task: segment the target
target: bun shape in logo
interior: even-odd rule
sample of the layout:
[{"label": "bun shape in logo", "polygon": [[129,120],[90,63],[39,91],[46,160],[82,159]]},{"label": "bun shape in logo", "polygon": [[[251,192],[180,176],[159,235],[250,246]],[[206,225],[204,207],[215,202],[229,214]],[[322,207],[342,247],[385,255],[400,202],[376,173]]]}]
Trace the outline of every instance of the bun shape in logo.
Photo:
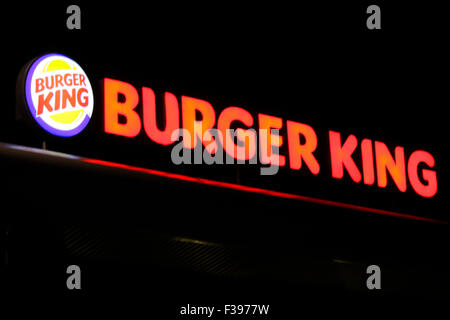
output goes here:
[{"label": "bun shape in logo", "polygon": [[39,125],[48,132],[56,136],[67,137],[73,136],[81,132],[89,122],[92,115],[94,102],[92,87],[86,74],[80,66],[73,60],[63,55],[57,54],[47,54],[34,61],[28,71],[25,82],[25,92],[27,105],[32,116]]}]

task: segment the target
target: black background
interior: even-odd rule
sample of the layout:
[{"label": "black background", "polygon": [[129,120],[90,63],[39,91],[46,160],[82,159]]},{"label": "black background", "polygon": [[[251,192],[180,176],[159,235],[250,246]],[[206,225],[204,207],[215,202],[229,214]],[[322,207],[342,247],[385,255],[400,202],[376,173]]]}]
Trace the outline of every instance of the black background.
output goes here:
[{"label": "black background", "polygon": [[[382,9],[382,30],[367,30],[365,9],[371,2],[310,2],[299,3],[177,3],[173,2],[80,4],[82,30],[66,30],[67,4],[14,4],[4,15],[3,40],[6,57],[3,70],[3,110],[0,120],[0,141],[39,147],[46,141],[48,149],[151,168],[255,186],[440,219],[450,220],[444,203],[447,193],[446,151],[447,57],[445,11],[436,4],[417,2],[377,3]],[[170,162],[170,150],[152,143],[142,130],[137,138],[131,139],[103,134],[100,98],[96,100],[94,116],[85,131],[73,138],[59,139],[15,120],[16,78],[23,65],[35,57],[50,52],[66,54],[80,64],[88,75],[97,97],[101,94],[101,78],[110,77],[131,83],[137,88],[148,85],[159,95],[165,91],[207,100],[219,111],[231,105],[245,108],[253,114],[264,113],[311,125],[318,135],[319,145],[317,154],[322,169],[318,176],[282,167],[276,176],[260,176],[256,167],[173,166]],[[51,280],[42,278],[30,293],[33,298],[42,294],[62,296],[67,304],[102,306],[106,311],[113,307],[99,303],[113,299],[127,311],[153,309],[164,318],[176,318],[176,305],[199,302],[225,303],[229,301],[271,303],[276,306],[275,313],[288,315],[310,301],[326,304],[338,301],[343,310],[353,309],[353,301],[388,305],[407,300],[413,284],[391,284],[401,289],[388,296],[335,289],[327,284],[337,277],[324,270],[324,286],[317,280],[299,286],[295,280],[270,282],[266,277],[221,278],[185,270],[169,271],[138,262],[131,265],[117,252],[113,263],[103,260],[94,263],[79,257],[30,252],[47,242],[59,246],[50,236],[38,242],[40,231],[29,221],[44,225],[54,217],[54,211],[43,217],[24,218],[15,224],[17,212],[29,207],[22,200],[29,190],[5,200],[16,208],[5,215],[11,230],[16,230],[16,248],[25,248],[29,255],[18,254],[11,285],[20,292],[27,292],[28,282],[23,276],[38,261],[47,261],[41,269]],[[189,238],[231,243],[241,249],[251,242],[251,252],[265,253],[270,261],[278,253],[296,256],[299,249],[308,251],[306,261],[344,255],[349,260],[394,265],[401,270],[395,258],[406,254],[401,263],[409,265],[421,279],[433,278],[428,271],[444,276],[447,257],[448,229],[388,218],[304,205],[233,196],[229,205],[221,205],[226,192],[218,191],[208,203],[194,191],[181,189],[180,193],[187,192],[189,204],[171,209],[173,220],[154,227],[154,233],[187,234]],[[406,157],[415,150],[427,150],[435,157],[439,192],[433,199],[423,199],[408,186],[408,192],[400,193],[390,179],[386,189],[353,183],[347,174],[342,180],[331,179],[328,156],[328,130],[341,131],[343,140],[349,134],[384,142],[392,152],[395,146],[404,146]],[[66,223],[73,218],[95,233],[109,223],[103,207],[115,208],[113,215],[125,225],[135,226],[155,218],[132,219],[134,213],[159,207],[158,213],[168,211],[167,206],[180,201],[179,194],[168,194],[149,205],[143,200],[155,187],[128,182],[136,192],[127,195],[136,201],[131,208],[123,207],[118,200],[108,199],[108,185],[117,180],[101,174],[90,182],[89,188],[80,177],[74,179],[67,192],[92,191],[89,212],[62,219]],[[73,261],[81,265],[86,275],[86,287],[76,294],[65,289],[64,265]],[[432,285],[429,293],[415,289],[418,302],[430,297],[444,299],[449,296]],[[31,173],[23,181],[31,186],[38,185],[39,173]],[[47,186],[61,173],[50,168]],[[283,274],[289,263],[285,262],[274,274]],[[112,239],[124,232],[111,227]],[[396,282],[401,271],[392,271],[391,281]],[[304,243],[295,242],[298,237],[303,237]],[[347,280],[357,284],[357,278]]]}]

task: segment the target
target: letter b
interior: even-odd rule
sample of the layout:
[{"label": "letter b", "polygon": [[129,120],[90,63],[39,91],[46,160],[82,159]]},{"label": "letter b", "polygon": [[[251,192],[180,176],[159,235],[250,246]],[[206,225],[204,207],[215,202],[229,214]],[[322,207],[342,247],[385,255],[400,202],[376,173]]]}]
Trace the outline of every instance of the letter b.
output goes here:
[{"label": "letter b", "polygon": [[[130,84],[117,80],[105,78],[104,81],[104,114],[105,132],[127,137],[134,137],[139,134],[141,127],[141,121],[139,116],[135,109],[139,101],[139,96],[137,90]],[[119,115],[126,120],[125,123],[119,122]],[[121,101],[119,98],[120,94],[123,98]]]}]

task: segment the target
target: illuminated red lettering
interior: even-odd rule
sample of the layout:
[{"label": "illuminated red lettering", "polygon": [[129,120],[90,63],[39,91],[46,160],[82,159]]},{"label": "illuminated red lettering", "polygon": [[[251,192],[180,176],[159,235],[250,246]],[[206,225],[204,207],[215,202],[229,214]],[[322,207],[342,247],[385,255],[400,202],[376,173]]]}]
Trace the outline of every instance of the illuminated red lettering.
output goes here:
[{"label": "illuminated red lettering", "polygon": [[283,120],[280,118],[263,114],[258,114],[261,155],[261,162],[264,164],[271,164],[279,166],[285,166],[285,156],[278,154],[272,154],[272,146],[278,147],[282,146],[283,141],[281,136],[277,134],[273,134],[271,130],[274,129],[281,129],[282,127]]},{"label": "illuminated red lettering", "polygon": [[[190,135],[190,139],[183,139],[183,144],[185,148],[195,149],[198,137],[210,154],[214,154],[217,146],[212,135],[208,133],[210,129],[212,129],[215,123],[215,111],[209,102],[202,100],[185,96],[181,97],[183,129],[187,130]],[[196,119],[196,110],[202,115],[202,120],[200,121]]]},{"label": "illuminated red lettering", "polygon": [[372,141],[368,139],[363,139],[361,143],[362,169],[363,167],[363,178],[364,184],[369,185],[370,185],[374,184],[375,180],[374,164],[373,160]]},{"label": "illuminated red lettering", "polygon": [[[89,103],[88,99],[88,93],[87,89],[83,88],[80,88],[77,93],[77,98],[78,104],[82,107],[86,107],[88,104]],[[86,95],[82,96],[83,93],[86,93]]]},{"label": "illuminated red lettering", "polygon": [[165,120],[165,130],[160,130],[157,125],[155,95],[153,90],[143,86],[142,91],[143,121],[144,129],[148,137],[153,141],[159,144],[166,145],[172,144],[171,136],[174,131],[179,128],[179,108],[177,98],[172,93],[166,92],[165,95],[165,104],[164,108]]},{"label": "illuminated red lettering", "polygon": [[[54,77],[53,75],[49,77],[45,77],[45,87],[48,89],[52,89],[54,86]],[[51,79],[51,83],[49,85],[49,78]]]},{"label": "illuminated red lettering", "polygon": [[341,143],[341,136],[339,132],[329,131],[329,136],[331,159],[332,177],[342,179],[344,175],[344,167],[345,167],[353,181],[357,183],[361,181],[361,174],[352,157],[352,155],[356,148],[358,144],[356,137],[350,134],[342,146]]},{"label": "illuminated red lettering", "polygon": [[55,111],[60,109],[60,98],[61,94],[60,90],[56,90],[55,93],[55,102],[54,109]]},{"label": "illuminated red lettering", "polygon": [[67,104],[67,102],[68,100],[72,107],[75,107],[76,105],[76,90],[74,87],[72,90],[72,94],[70,95],[68,91],[66,89],[62,90],[62,109],[65,109]]},{"label": "illuminated red lettering", "polygon": [[394,151],[395,153],[395,161],[384,143],[375,140],[375,150],[376,162],[378,185],[380,187],[386,187],[387,183],[387,171],[389,172],[395,183],[397,187],[400,191],[405,192],[407,188],[407,184],[405,168],[404,150],[403,147],[397,146]]},{"label": "illuminated red lettering", "polygon": [[86,86],[85,81],[85,76],[83,74],[79,74],[80,80],[80,85],[85,86]]},{"label": "illuminated red lettering", "polygon": [[66,86],[71,86],[72,84],[72,74],[70,73],[68,73],[64,75],[64,82]]},{"label": "illuminated red lettering", "polygon": [[[134,109],[136,108],[139,100],[139,96],[135,87],[128,83],[112,79],[106,78],[104,80],[104,110],[105,132],[128,137],[133,137],[138,135],[141,128],[141,124],[139,116]],[[119,123],[119,115],[126,117],[126,123]],[[126,100],[122,102],[119,102],[119,94],[123,95]]]},{"label": "illuminated red lettering", "polygon": [[61,88],[63,86],[62,81],[63,78],[62,75],[58,74],[56,75],[55,76],[55,88],[59,87],[58,86],[58,84]]},{"label": "illuminated red lettering", "polygon": [[35,92],[37,93],[42,91],[43,89],[44,91],[44,80],[41,78],[37,78],[36,81],[36,87]]},{"label": "illuminated red lettering", "polygon": [[236,131],[237,135],[239,141],[243,142],[243,145],[239,145],[235,143],[230,131],[231,123],[235,121],[238,121],[248,127],[253,126],[254,119],[249,112],[244,109],[237,107],[228,107],[222,111],[218,119],[217,128],[221,134],[219,136],[222,145],[227,154],[238,160],[248,160],[253,158],[256,152],[256,134],[254,130],[245,130],[239,127]]},{"label": "illuminated red lettering", "polygon": [[[302,159],[306,164],[310,171],[314,174],[318,174],[320,170],[320,166],[313,153],[317,147],[317,137],[315,132],[312,127],[308,126],[308,125],[287,120],[287,132],[289,152],[289,156],[290,168],[295,170],[299,170],[302,165]],[[301,144],[300,137],[302,135],[305,139],[305,143]]]},{"label": "illuminated red lettering", "polygon": [[[357,183],[362,181],[367,185],[374,185],[376,180],[379,187],[384,188],[388,185],[388,172],[399,191],[406,192],[408,180],[415,192],[422,197],[433,197],[437,192],[437,175],[434,169],[435,160],[431,154],[420,150],[413,152],[409,158],[406,166],[404,148],[400,146],[395,147],[393,155],[383,142],[366,139],[361,140],[361,164],[358,168],[359,160],[352,157],[358,147],[358,139],[352,133],[343,141],[339,132],[329,130],[329,137],[331,173],[333,178],[342,179],[346,171],[351,179]],[[183,140],[183,147],[191,149],[197,148],[198,138],[208,152],[214,154],[217,150],[218,145],[211,131],[215,127],[216,117],[214,108],[208,101],[181,95],[181,113],[176,96],[168,91],[164,95],[164,105],[161,109],[161,118],[157,112],[155,92],[150,88],[142,87],[143,126],[147,136],[153,141],[162,145],[171,145],[173,141],[173,132],[179,132],[181,114],[181,128],[187,133]],[[138,135],[141,128],[141,119],[135,110],[139,101],[139,93],[131,84],[117,80],[104,78],[104,110],[105,132],[130,137]],[[253,128],[255,120],[248,111],[242,108],[232,106],[224,109],[217,119],[218,138],[226,153],[235,159],[243,161],[253,159],[258,150],[257,134]],[[320,171],[320,166],[314,154],[318,145],[317,135],[312,126],[288,120],[286,122],[289,163],[291,169],[300,170],[305,163],[312,174],[317,175]],[[283,146],[283,137],[276,131],[283,128],[283,118],[258,113],[260,163],[285,167],[286,157],[279,152],[279,148]],[[53,111],[52,102],[55,97],[54,110],[64,109],[69,102],[74,107],[77,101],[81,107],[87,107],[89,96],[87,89],[81,88],[77,91],[60,90],[39,95],[37,115]],[[85,85],[86,77],[80,74],[63,74],[36,80],[36,93],[55,86],[69,85]],[[163,119],[162,130],[158,126],[159,118]],[[232,132],[237,126],[236,135]],[[121,115],[124,121],[119,121]]]},{"label": "illuminated red lettering", "polygon": [[419,178],[418,173],[418,165],[421,163],[425,163],[429,168],[433,168],[435,164],[435,161],[432,155],[424,151],[419,150],[412,153],[409,159],[408,164],[408,172],[409,180],[412,186],[416,193],[424,197],[431,197],[435,195],[437,191],[437,183],[436,172],[432,170],[428,169],[422,169],[422,177],[427,184],[423,184]]},{"label": "illuminated red lettering", "polygon": [[79,80],[78,78],[79,74],[73,74],[73,85],[78,86],[79,84],[78,80]]},{"label": "illuminated red lettering", "polygon": [[41,115],[43,113],[43,109],[44,107],[48,110],[46,111],[52,112],[53,110],[52,106],[50,104],[50,100],[52,99],[53,95],[52,91],[51,93],[50,91],[44,99],[44,94],[39,95],[38,100],[38,105],[37,116]]}]

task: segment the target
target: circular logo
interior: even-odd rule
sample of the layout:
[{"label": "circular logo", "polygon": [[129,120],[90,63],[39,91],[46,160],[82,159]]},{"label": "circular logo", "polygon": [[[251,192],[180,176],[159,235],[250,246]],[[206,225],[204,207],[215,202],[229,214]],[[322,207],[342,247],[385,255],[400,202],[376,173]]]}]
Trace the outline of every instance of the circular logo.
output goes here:
[{"label": "circular logo", "polygon": [[73,60],[65,56],[58,54],[47,54],[37,59],[31,66],[26,77],[25,88],[26,100],[30,113],[39,125],[48,132],[54,135],[65,137],[74,136],[83,130],[89,122],[92,115],[94,102],[92,88],[88,78],[82,68]]}]

